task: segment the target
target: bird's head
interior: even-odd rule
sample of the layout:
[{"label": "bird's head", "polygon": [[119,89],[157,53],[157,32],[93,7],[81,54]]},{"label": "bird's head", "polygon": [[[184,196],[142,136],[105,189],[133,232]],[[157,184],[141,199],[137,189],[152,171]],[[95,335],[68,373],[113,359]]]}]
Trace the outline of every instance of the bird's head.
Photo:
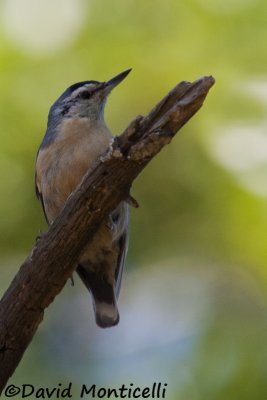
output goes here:
[{"label": "bird's head", "polygon": [[106,82],[90,81],[85,81],[74,84],[64,91],[64,92],[52,106],[49,113],[48,124],[55,126],[65,118],[87,118],[93,121],[103,120],[104,108],[108,95],[129,73],[132,69],[128,69]]}]

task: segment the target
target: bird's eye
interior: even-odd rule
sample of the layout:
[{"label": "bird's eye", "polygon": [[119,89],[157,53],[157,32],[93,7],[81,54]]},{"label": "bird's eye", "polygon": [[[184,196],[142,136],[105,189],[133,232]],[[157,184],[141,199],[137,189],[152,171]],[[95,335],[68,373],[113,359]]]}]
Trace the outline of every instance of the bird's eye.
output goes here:
[{"label": "bird's eye", "polygon": [[91,95],[88,91],[84,91],[80,93],[78,97],[82,99],[89,99]]}]

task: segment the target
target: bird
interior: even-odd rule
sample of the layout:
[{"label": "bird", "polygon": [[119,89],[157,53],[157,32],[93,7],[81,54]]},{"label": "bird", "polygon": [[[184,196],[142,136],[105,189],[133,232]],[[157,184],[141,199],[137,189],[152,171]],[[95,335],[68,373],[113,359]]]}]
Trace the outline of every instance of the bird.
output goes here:
[{"label": "bird", "polygon": [[[49,112],[46,132],[38,150],[35,168],[35,186],[37,198],[41,203],[47,223],[51,225],[60,212],[69,196],[80,183],[84,175],[104,152],[108,149],[113,137],[105,122],[104,115],[105,104],[108,96],[115,87],[124,80],[132,69],[128,69],[106,82],[92,80],[75,83],[66,89],[51,107]],[[92,241],[85,249],[77,264],[76,271],[84,284],[91,294],[95,316],[96,324],[102,328],[108,328],[118,324],[120,318],[117,303],[128,246],[129,207],[127,201],[123,201],[108,216],[101,224]]]}]

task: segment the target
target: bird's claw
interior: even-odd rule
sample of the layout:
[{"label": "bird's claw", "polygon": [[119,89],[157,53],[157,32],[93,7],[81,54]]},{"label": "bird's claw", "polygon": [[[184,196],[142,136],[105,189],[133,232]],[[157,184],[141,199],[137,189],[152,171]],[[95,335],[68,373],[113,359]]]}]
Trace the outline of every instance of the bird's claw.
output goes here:
[{"label": "bird's claw", "polygon": [[39,230],[38,234],[36,238],[36,243],[46,234],[40,230]]}]

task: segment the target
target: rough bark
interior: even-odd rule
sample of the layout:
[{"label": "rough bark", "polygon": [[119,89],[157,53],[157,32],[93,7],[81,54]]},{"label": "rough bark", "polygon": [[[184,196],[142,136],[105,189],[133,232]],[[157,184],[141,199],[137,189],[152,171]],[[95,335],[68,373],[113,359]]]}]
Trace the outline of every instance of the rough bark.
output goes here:
[{"label": "rough bark", "polygon": [[108,151],[102,155],[91,171],[86,174],[79,186],[68,199],[62,211],[46,233],[39,238],[31,253],[22,265],[0,302],[0,393],[17,366],[43,318],[44,311],[62,289],[66,282],[73,272],[85,245],[89,243],[104,217],[117,206],[120,201],[127,198],[133,181],[149,162],[164,146],[170,142],[177,131],[198,111],[215,80],[211,77],[204,77],[192,83],[183,82],[179,84],[145,117],[138,116],[120,136],[113,140]]}]

